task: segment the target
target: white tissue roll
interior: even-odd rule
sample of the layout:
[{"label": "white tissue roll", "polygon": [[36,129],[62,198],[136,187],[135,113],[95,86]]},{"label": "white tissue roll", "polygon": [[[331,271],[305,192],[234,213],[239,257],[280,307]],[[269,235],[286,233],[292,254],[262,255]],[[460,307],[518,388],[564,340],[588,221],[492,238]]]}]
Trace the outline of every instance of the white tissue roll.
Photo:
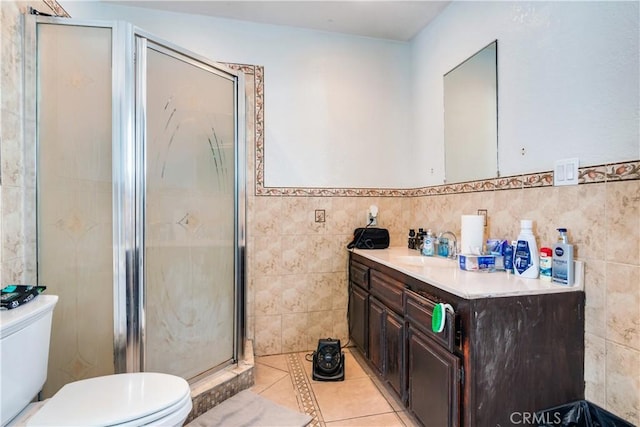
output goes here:
[{"label": "white tissue roll", "polygon": [[461,220],[461,243],[460,252],[463,254],[471,254],[480,255],[482,250],[484,239],[484,221],[485,217],[482,215],[462,215]]}]

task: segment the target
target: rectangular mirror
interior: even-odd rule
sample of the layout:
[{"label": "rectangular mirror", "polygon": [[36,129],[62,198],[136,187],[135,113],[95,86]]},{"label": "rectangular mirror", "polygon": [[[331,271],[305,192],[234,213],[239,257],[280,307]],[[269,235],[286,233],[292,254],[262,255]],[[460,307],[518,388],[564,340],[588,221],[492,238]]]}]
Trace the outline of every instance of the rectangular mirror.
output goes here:
[{"label": "rectangular mirror", "polygon": [[497,94],[497,40],[496,40],[444,75],[444,129],[445,151],[445,184],[492,178],[499,176],[498,167],[497,109],[498,105]]}]

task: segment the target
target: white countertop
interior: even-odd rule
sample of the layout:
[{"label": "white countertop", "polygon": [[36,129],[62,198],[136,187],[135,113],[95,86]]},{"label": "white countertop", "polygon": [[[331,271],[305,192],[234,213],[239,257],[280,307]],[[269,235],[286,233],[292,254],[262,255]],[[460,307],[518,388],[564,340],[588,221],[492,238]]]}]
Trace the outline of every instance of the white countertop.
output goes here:
[{"label": "white countertop", "polygon": [[522,278],[504,271],[486,272],[465,271],[460,269],[457,260],[423,256],[416,250],[412,250],[405,247],[389,247],[391,248],[370,250],[354,249],[355,253],[376,262],[392,268],[400,272],[448,292],[467,299],[543,294],[578,291],[584,291],[584,263],[580,261],[574,261],[575,269],[575,285],[567,286],[552,282],[535,279]]}]

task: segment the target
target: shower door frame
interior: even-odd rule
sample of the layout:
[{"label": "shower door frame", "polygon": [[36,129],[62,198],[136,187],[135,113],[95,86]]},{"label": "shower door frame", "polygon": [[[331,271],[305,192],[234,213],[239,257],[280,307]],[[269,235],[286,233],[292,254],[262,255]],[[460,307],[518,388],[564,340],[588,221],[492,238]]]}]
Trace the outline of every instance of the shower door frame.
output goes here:
[{"label": "shower door frame", "polygon": [[[114,373],[145,371],[144,225],[145,221],[144,203],[146,122],[144,99],[144,59],[148,42],[160,48],[163,53],[173,52],[183,60],[188,59],[189,63],[234,81],[234,140],[234,241],[234,285],[233,346],[231,359],[221,365],[213,366],[195,379],[234,363],[244,357],[245,309],[246,152],[245,121],[244,74],[161,39],[126,22],[61,18],[38,15],[23,15],[25,66],[24,74],[25,94],[24,109],[26,118],[33,117],[33,125],[25,122],[25,181],[36,189],[38,133],[37,117],[38,74],[36,70],[37,58],[37,24],[44,24],[110,28],[112,33],[112,181],[113,249]],[[25,232],[38,236],[37,214],[32,222],[25,222]],[[32,200],[25,200],[26,206],[37,208],[36,197]],[[38,258],[37,236],[35,241],[35,264]]]}]

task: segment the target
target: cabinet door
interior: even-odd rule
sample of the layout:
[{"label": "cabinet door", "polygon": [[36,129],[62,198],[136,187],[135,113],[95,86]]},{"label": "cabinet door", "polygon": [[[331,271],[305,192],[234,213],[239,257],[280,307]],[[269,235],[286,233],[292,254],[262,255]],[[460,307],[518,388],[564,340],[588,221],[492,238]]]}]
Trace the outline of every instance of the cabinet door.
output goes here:
[{"label": "cabinet door", "polygon": [[404,402],[405,393],[404,390],[404,377],[403,373],[405,364],[404,359],[405,344],[404,337],[404,319],[392,312],[387,311],[385,318],[384,331],[385,329],[385,344],[384,348],[385,358],[385,368],[384,377]]},{"label": "cabinet door", "polygon": [[369,330],[369,341],[368,339],[369,351],[368,356],[370,361],[381,374],[384,372],[383,360],[384,360],[383,350],[384,330],[383,328],[385,315],[386,315],[384,306],[375,298],[370,296],[369,301],[369,311],[368,316],[369,320],[368,324]]},{"label": "cabinet door", "polygon": [[350,298],[349,301],[349,330],[352,341],[357,345],[364,355],[368,355],[368,301],[368,293],[358,286],[351,282]]},{"label": "cabinet door", "polygon": [[446,350],[434,341],[409,326],[408,353],[409,407],[425,427],[457,427],[460,423],[460,361],[458,357]]}]

